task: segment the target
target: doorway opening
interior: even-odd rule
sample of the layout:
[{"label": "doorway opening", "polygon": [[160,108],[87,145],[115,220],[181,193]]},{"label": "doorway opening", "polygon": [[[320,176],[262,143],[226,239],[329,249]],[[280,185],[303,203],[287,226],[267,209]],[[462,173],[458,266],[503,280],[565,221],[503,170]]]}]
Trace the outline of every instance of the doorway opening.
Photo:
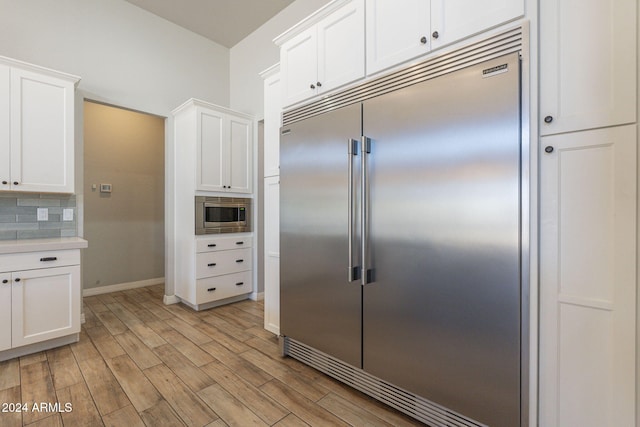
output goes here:
[{"label": "doorway opening", "polygon": [[84,215],[84,238],[89,241],[89,246],[83,253],[83,280],[84,294],[89,295],[142,286],[163,283],[165,258],[164,249],[164,160],[165,118],[85,100],[84,105],[84,181],[83,187]]}]

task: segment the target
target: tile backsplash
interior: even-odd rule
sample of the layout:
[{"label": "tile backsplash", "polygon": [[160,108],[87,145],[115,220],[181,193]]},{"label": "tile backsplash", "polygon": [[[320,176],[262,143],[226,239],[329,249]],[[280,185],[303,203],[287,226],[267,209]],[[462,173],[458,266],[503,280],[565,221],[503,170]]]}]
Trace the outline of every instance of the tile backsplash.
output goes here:
[{"label": "tile backsplash", "polygon": [[[0,192],[0,240],[6,240],[61,237],[72,237],[77,236],[77,208],[75,195],[56,194]],[[48,208],[48,221],[37,221],[37,208]],[[73,209],[73,221],[63,221],[63,209]]]}]

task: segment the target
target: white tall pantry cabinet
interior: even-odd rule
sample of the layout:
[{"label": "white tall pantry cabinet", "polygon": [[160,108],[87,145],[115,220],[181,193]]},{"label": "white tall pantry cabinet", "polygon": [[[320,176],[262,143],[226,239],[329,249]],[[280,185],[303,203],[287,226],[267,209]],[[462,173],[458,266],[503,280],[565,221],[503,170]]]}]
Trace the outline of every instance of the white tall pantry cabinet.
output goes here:
[{"label": "white tall pantry cabinet", "polygon": [[174,138],[171,152],[173,190],[169,202],[173,213],[172,228],[169,239],[175,250],[175,295],[184,303],[197,311],[248,298],[253,290],[253,236],[252,232],[196,235],[195,212],[196,207],[195,196],[232,197],[252,198],[253,185],[253,120],[251,116],[200,100],[191,99],[173,110],[174,126]]},{"label": "white tall pantry cabinet", "polygon": [[280,286],[279,265],[280,261],[279,240],[279,146],[281,119],[281,96],[282,90],[279,63],[261,73],[264,83],[265,102],[264,107],[265,122],[264,127],[264,241],[264,275],[265,279],[264,293],[264,328],[279,335],[279,294]]},{"label": "white tall pantry cabinet", "polygon": [[595,427],[636,425],[637,301],[637,91],[637,0],[609,0],[582,2],[570,0],[540,0],[540,118],[540,325],[539,416],[540,426]]}]

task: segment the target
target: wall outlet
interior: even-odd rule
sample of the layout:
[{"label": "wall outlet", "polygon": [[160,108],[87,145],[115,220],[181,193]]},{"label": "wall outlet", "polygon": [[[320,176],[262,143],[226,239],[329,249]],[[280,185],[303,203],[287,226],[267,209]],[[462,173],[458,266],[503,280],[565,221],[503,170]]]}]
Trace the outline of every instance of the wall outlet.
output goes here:
[{"label": "wall outlet", "polygon": [[73,221],[74,214],[74,210],[70,208],[66,208],[64,209],[63,210],[63,221]]},{"label": "wall outlet", "polygon": [[48,208],[37,208],[37,221],[48,221]]}]

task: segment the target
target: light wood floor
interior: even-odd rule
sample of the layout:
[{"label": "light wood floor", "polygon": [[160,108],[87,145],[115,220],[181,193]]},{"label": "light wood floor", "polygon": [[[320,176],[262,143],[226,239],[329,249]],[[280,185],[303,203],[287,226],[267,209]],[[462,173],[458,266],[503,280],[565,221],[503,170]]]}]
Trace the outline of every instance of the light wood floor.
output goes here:
[{"label": "light wood floor", "polygon": [[[198,313],[180,304],[166,306],[162,304],[163,286],[144,288],[84,298],[85,323],[78,343],[0,363],[0,412],[1,427],[26,426],[56,427],[99,426],[135,427],[140,426],[286,426],[407,426],[421,424],[292,359],[280,357],[277,337],[263,329],[263,306],[261,302],[246,301]],[[33,408],[33,402],[59,404],[39,411]],[[13,404],[27,405],[25,412],[18,412]]]}]

